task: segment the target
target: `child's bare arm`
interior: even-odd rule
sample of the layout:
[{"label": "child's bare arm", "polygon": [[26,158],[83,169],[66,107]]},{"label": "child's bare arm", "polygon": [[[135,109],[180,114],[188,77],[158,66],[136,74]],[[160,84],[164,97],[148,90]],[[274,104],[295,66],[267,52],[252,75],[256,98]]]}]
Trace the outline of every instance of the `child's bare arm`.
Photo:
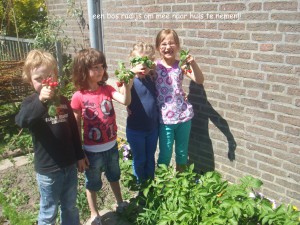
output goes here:
[{"label": "child's bare arm", "polygon": [[121,91],[124,93],[116,92],[113,94],[113,99],[126,106],[128,106],[131,102],[131,89],[133,82],[132,78],[127,85],[125,82],[124,87],[125,88]]}]

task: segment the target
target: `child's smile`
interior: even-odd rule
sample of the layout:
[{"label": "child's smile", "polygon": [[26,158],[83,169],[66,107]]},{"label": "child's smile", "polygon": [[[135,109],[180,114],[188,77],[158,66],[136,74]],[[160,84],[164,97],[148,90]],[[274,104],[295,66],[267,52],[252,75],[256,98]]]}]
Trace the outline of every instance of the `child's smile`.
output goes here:
[{"label": "child's smile", "polygon": [[172,34],[168,34],[162,42],[161,41],[159,52],[160,50],[160,53],[163,57],[168,59],[175,60],[176,55],[178,51],[178,45],[176,43]]}]

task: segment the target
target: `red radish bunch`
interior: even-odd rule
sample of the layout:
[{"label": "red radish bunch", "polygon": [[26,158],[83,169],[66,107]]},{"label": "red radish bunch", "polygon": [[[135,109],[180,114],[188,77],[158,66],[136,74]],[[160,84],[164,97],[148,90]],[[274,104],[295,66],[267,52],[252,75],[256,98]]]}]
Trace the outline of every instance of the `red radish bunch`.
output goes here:
[{"label": "red radish bunch", "polygon": [[58,92],[57,88],[56,87],[60,84],[56,81],[54,81],[52,77],[48,77],[48,78],[42,80],[42,85],[45,86],[52,88],[54,88],[55,93],[53,98],[52,99],[47,101],[48,111],[49,116],[51,117],[55,117],[57,113],[56,107],[60,104],[60,98],[57,92]]},{"label": "red radish bunch", "polygon": [[116,83],[117,87],[122,87],[123,86],[123,82],[121,82],[117,81]]},{"label": "red radish bunch", "polygon": [[54,87],[54,88],[58,86],[58,82],[52,80],[54,79],[51,77],[47,77],[49,78],[43,79],[42,84],[47,86]]},{"label": "red radish bunch", "polygon": [[181,50],[180,52],[180,56],[179,67],[181,67],[184,74],[191,73],[192,73],[192,70],[189,63],[186,62],[187,58],[189,54],[189,50]]}]

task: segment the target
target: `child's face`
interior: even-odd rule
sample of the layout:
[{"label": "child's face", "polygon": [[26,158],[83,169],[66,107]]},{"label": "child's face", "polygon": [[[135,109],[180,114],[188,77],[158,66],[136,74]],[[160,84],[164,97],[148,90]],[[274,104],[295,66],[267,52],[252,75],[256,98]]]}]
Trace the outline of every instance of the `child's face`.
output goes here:
[{"label": "child's face", "polygon": [[88,82],[93,83],[97,83],[101,81],[102,81],[103,75],[104,75],[104,71],[103,64],[97,64],[93,66],[89,69],[89,73]]},{"label": "child's face", "polygon": [[[43,79],[54,76],[54,72],[53,68],[50,67],[45,65],[40,65],[42,66],[32,69],[31,74],[31,83],[34,88],[38,93],[41,91],[42,87],[42,83]],[[55,77],[52,78],[55,80],[57,80],[57,78]]]},{"label": "child's face", "polygon": [[176,43],[172,34],[168,34],[162,42],[160,43],[159,50],[161,56],[166,59],[175,59],[176,55],[179,50],[179,49]]}]

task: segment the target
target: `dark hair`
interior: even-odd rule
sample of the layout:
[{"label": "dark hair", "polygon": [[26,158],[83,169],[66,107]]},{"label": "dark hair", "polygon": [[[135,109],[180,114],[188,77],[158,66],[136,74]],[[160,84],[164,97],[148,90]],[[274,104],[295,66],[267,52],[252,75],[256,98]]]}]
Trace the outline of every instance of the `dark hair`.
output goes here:
[{"label": "dark hair", "polygon": [[167,35],[172,34],[175,42],[179,49],[180,47],[180,43],[178,35],[175,30],[171,29],[163,29],[157,34],[156,39],[156,50],[158,50],[162,41],[166,38]]},{"label": "dark hair", "polygon": [[87,79],[89,75],[89,71],[94,65],[101,64],[103,65],[104,73],[102,80],[99,84],[100,85],[104,85],[108,78],[107,69],[107,65],[105,56],[102,52],[92,48],[87,48],[89,49],[84,49],[79,51],[75,57],[74,59],[73,68],[73,78],[74,86],[79,90],[84,90],[88,88],[88,86]]}]

